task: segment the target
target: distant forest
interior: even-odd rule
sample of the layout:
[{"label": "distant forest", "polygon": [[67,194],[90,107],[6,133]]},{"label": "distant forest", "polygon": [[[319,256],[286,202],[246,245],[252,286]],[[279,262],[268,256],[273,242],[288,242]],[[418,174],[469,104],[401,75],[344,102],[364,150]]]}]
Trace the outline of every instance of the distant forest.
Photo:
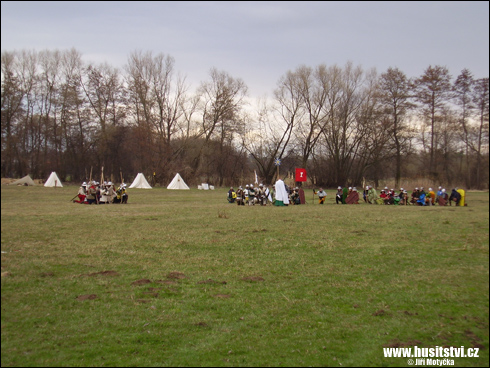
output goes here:
[{"label": "distant forest", "polygon": [[28,174],[33,178],[46,178],[55,170],[62,181],[80,182],[88,179],[91,171],[94,178],[99,179],[103,167],[105,178],[129,181],[142,171],[152,184],[166,186],[178,171],[190,186],[205,182],[218,186],[243,185],[254,182],[256,171],[260,182],[270,184],[276,180],[277,170],[274,159],[282,159],[278,174],[283,178],[297,167],[305,168],[312,185],[325,187],[373,185],[388,181],[397,187],[408,180],[473,189],[489,189],[489,79],[475,79],[470,70],[464,69],[454,78],[445,66],[428,66],[421,76],[409,77],[395,66],[381,73],[348,63],[343,66],[333,65],[303,66],[284,72],[276,86],[271,86],[272,98],[261,101],[248,98],[246,81],[212,67],[207,79],[193,90],[175,70],[175,60],[168,55],[137,51],[130,53],[122,71],[106,63],[98,65],[82,62],[82,53],[72,49],[64,51],[3,51],[1,57],[1,177],[21,177]]}]

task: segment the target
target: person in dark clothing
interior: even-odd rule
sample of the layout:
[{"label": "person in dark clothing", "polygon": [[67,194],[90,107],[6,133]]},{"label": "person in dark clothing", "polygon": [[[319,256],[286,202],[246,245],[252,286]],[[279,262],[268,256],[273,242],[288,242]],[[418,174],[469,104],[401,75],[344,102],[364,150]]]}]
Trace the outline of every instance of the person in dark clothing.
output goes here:
[{"label": "person in dark clothing", "polygon": [[343,194],[342,187],[339,186],[336,194],[336,204],[342,204],[342,200]]},{"label": "person in dark clothing", "polygon": [[451,206],[453,201],[457,204],[455,205],[458,206],[461,199],[461,194],[457,192],[457,190],[456,189],[452,189],[452,192],[449,198],[449,202]]}]

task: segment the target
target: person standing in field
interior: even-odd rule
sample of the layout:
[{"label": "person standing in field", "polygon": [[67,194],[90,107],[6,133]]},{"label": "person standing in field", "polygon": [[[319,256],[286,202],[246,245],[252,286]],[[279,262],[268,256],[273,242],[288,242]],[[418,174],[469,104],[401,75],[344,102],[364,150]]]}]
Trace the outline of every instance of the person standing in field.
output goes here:
[{"label": "person standing in field", "polygon": [[287,192],[285,184],[283,180],[280,179],[279,178],[275,184],[275,206],[288,206],[289,204],[289,193]]},{"label": "person standing in field", "polygon": [[342,199],[343,193],[342,188],[343,187],[339,186],[336,193],[336,204],[342,204]]}]

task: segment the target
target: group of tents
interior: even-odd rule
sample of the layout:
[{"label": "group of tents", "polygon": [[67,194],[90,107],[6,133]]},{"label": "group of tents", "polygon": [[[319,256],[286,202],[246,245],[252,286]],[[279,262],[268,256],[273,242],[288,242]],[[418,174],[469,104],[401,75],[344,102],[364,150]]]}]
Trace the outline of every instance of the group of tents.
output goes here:
[{"label": "group of tents", "polygon": [[[182,178],[178,172],[167,187],[167,189],[188,190],[190,189]],[[142,172],[138,174],[129,188],[133,188],[150,189],[152,188],[149,184]]]},{"label": "group of tents", "polygon": [[[178,172],[173,179],[167,187],[167,189],[188,190],[190,189],[182,178]],[[138,173],[138,174],[132,183],[128,188],[133,188],[150,189],[152,188],[149,184],[145,177],[142,173]],[[52,172],[47,180],[44,185],[46,187],[63,187],[61,180],[57,176],[56,172]],[[32,186],[36,185],[35,183],[29,175],[28,175],[11,183],[11,185],[25,185]]]}]

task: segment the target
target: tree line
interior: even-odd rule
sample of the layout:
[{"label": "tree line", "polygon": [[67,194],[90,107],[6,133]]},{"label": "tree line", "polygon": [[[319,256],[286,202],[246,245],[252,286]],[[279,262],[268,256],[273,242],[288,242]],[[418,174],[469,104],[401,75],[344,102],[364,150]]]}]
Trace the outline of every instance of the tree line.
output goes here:
[{"label": "tree line", "polygon": [[488,190],[489,179],[488,122],[489,115],[488,78],[475,79],[467,68],[454,79],[445,66],[428,66],[421,76],[409,77],[395,66],[380,74],[349,63],[342,66],[334,65],[302,66],[284,73],[273,90],[273,97],[265,100],[249,100],[245,81],[212,67],[207,78],[193,92],[183,76],[176,72],[174,59],[168,55],[137,51],[130,53],[126,65],[120,70],[108,64],[83,63],[81,52],[72,49],[65,51],[3,51],[1,55],[1,171],[3,177],[20,177],[27,174],[43,179],[55,170],[63,181],[82,181],[88,179],[91,169],[98,173],[103,166],[106,177],[124,177],[126,182],[140,172],[165,186],[178,171],[190,185],[206,182],[219,186],[245,184],[254,179],[254,170],[265,184],[273,183],[277,172],[274,159],[281,159],[280,176],[299,167],[306,168],[312,184],[332,187],[393,179],[396,186],[405,178],[426,178],[432,182]]}]

